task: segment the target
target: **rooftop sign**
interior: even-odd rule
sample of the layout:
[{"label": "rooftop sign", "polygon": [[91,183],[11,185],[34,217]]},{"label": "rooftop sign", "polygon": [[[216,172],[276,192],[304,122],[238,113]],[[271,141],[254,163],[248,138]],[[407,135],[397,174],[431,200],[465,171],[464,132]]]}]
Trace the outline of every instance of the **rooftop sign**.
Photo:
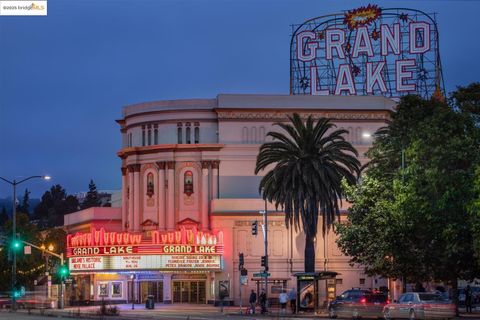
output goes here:
[{"label": "rooftop sign", "polygon": [[290,50],[290,94],[335,95],[381,95],[389,97],[399,97],[406,94],[416,93],[426,98],[439,91],[443,91],[443,84],[440,60],[437,24],[434,18],[418,10],[399,8],[380,8],[374,4],[339,14],[332,14],[308,20],[302,24],[293,26]]}]

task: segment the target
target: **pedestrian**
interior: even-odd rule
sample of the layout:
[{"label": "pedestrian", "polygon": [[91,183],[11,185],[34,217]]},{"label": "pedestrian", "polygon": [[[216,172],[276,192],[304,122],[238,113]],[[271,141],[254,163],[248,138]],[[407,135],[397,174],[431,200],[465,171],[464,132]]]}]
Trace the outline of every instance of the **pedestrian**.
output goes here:
[{"label": "pedestrian", "polygon": [[282,315],[286,313],[286,307],[288,299],[288,296],[284,289],[282,291],[279,296],[279,301],[280,303]]},{"label": "pedestrian", "polygon": [[292,311],[293,314],[297,313],[296,312],[296,298],[297,294],[294,288],[293,288],[289,291],[288,298],[290,302],[290,307]]},{"label": "pedestrian", "polygon": [[220,300],[221,312],[222,314],[224,311],[224,301],[226,297],[226,291],[224,290],[220,290],[219,295]]},{"label": "pedestrian", "polygon": [[470,286],[468,284],[467,287],[465,289],[465,300],[466,312],[468,313],[472,313],[472,291]]},{"label": "pedestrian", "polygon": [[254,314],[255,314],[255,311],[257,299],[257,295],[253,289],[252,288],[251,293],[249,299],[250,308],[251,312],[249,313]]},{"label": "pedestrian", "polygon": [[262,292],[259,297],[259,301],[261,306],[261,314],[265,314],[267,312],[266,305],[267,301],[267,297],[265,291],[266,290],[262,290]]}]

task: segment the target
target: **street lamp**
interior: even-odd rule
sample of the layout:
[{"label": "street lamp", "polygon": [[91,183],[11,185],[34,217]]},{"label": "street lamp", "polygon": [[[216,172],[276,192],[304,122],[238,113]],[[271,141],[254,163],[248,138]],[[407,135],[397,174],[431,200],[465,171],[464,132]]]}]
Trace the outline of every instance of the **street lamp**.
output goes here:
[{"label": "street lamp", "polygon": [[[6,182],[11,185],[12,185],[13,189],[13,204],[12,225],[12,243],[16,245],[16,190],[16,186],[28,180],[36,178],[40,178],[45,180],[49,180],[52,178],[48,175],[38,176],[31,176],[27,178],[17,181],[15,179],[11,181],[2,177],[0,179]],[[13,293],[15,289],[16,279],[16,251],[12,249],[13,253],[12,276],[12,281],[11,285],[12,289],[12,293]],[[12,294],[12,310],[16,310],[16,297]]]}]

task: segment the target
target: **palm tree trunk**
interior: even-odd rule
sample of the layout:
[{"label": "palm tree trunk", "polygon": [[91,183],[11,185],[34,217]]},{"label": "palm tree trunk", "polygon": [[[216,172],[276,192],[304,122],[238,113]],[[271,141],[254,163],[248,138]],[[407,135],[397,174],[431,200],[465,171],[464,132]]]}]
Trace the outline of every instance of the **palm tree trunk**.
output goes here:
[{"label": "palm tree trunk", "polygon": [[304,257],[304,264],[305,272],[315,272],[315,251],[314,236],[307,233],[306,235],[306,239]]}]

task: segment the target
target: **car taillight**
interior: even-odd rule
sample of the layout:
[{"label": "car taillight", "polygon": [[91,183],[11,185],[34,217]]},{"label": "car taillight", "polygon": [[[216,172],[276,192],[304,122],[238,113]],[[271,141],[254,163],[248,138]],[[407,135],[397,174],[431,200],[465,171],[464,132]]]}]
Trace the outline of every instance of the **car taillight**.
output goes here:
[{"label": "car taillight", "polygon": [[360,303],[366,303],[366,298],[361,298]]},{"label": "car taillight", "polygon": [[390,300],[388,298],[386,301],[386,304],[390,304]]}]

